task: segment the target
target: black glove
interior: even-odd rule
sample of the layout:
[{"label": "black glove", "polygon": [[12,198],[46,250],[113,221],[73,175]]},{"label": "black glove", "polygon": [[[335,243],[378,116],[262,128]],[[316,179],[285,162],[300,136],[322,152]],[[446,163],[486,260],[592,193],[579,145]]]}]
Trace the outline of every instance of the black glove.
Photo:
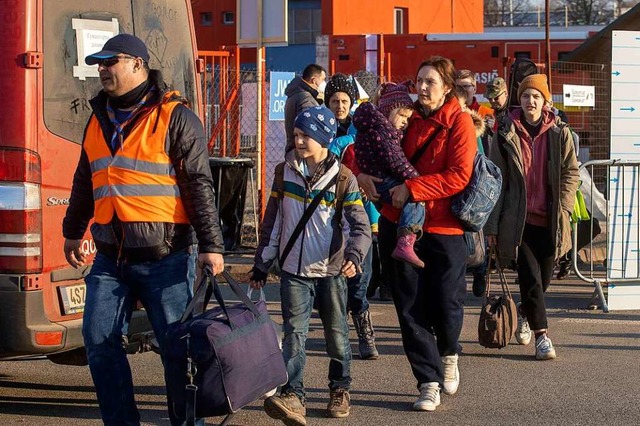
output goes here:
[{"label": "black glove", "polygon": [[260,270],[255,267],[254,267],[249,271],[250,275],[250,279],[251,281],[260,282],[266,282],[268,275],[268,273]]}]

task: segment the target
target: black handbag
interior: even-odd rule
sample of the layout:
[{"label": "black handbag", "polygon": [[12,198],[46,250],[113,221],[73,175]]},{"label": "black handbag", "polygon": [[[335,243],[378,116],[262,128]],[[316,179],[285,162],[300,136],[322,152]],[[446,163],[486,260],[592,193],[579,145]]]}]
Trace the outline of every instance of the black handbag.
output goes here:
[{"label": "black handbag", "polygon": [[[272,389],[287,382],[286,369],[276,333],[264,301],[252,302],[240,288],[237,282],[228,273],[222,272],[225,279],[241,303],[226,306],[217,281],[207,270],[203,275],[203,280],[180,320],[170,325],[165,336],[165,367],[168,399],[176,416],[185,420],[188,426],[194,424],[195,418],[228,415],[223,424],[227,424],[233,414],[244,406],[253,402]],[[206,308],[212,292],[219,306],[196,315],[194,311],[203,301]]]}]

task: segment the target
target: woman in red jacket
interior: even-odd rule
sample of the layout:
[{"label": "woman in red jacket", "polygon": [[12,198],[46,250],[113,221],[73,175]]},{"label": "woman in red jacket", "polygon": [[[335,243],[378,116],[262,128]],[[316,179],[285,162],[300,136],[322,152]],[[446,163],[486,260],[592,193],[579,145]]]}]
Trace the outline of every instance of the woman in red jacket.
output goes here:
[{"label": "woman in red jacket", "polygon": [[[474,125],[469,114],[464,113],[454,95],[456,72],[451,60],[441,57],[433,57],[419,65],[416,77],[417,103],[403,142],[403,151],[420,174],[391,190],[394,207],[401,208],[407,200],[426,203],[426,216],[423,228],[424,234],[415,247],[417,254],[425,264],[425,269],[416,269],[403,262],[394,261],[391,257],[395,239],[399,210],[384,206],[379,224],[379,245],[385,279],[391,283],[392,294],[401,329],[404,349],[417,382],[420,395],[412,408],[419,411],[433,411],[440,403],[440,388],[448,395],[456,393],[459,383],[458,354],[461,348],[458,342],[463,320],[463,303],[466,291],[465,273],[467,252],[461,223],[450,212],[451,197],[465,188],[470,179],[477,147]],[[370,183],[376,179],[361,174],[358,179],[370,196],[378,195]]]}]

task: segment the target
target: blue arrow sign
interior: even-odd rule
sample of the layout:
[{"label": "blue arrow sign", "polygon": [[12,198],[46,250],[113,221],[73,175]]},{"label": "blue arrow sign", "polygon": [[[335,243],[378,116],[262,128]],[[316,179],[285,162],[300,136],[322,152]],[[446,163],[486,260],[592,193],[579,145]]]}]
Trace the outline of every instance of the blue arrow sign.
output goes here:
[{"label": "blue arrow sign", "polygon": [[612,289],[616,287],[616,285],[611,283],[609,283],[609,288]]},{"label": "blue arrow sign", "polygon": [[626,217],[631,218],[632,216],[632,214],[630,213],[626,214],[621,214],[617,216],[622,217]]},{"label": "blue arrow sign", "polygon": [[635,110],[635,108],[631,107],[623,107],[625,108],[620,108],[621,111],[627,111],[634,112]]},{"label": "blue arrow sign", "polygon": [[616,72],[612,72],[612,75],[619,76],[621,73],[618,71],[614,71]]},{"label": "blue arrow sign", "polygon": [[620,180],[617,178],[613,178],[609,180],[612,180],[610,181],[616,183]]}]

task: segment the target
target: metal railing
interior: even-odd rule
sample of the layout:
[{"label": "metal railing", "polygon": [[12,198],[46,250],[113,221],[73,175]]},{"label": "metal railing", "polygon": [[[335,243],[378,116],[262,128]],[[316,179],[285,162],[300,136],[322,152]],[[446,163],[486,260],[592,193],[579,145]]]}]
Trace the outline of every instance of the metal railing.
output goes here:
[{"label": "metal railing", "polygon": [[[588,161],[580,166],[581,177],[588,173],[590,182],[587,187],[581,186],[580,190],[584,194],[587,206],[592,218],[598,214],[605,219],[602,229],[606,236],[606,241],[594,239],[594,221],[590,219],[588,244],[582,249],[578,245],[577,225],[573,227],[572,237],[574,249],[572,255],[574,272],[578,278],[594,286],[593,300],[599,299],[604,312],[609,312],[609,306],[603,288],[611,289],[616,286],[640,285],[640,252],[638,245],[640,238],[640,225],[638,211],[640,192],[640,160],[626,160],[614,159]],[[586,258],[581,268],[578,263],[580,251]],[[600,192],[608,194],[608,200],[604,200]],[[596,266],[601,261],[604,268]],[[597,187],[596,182],[600,183],[601,188]]]}]

